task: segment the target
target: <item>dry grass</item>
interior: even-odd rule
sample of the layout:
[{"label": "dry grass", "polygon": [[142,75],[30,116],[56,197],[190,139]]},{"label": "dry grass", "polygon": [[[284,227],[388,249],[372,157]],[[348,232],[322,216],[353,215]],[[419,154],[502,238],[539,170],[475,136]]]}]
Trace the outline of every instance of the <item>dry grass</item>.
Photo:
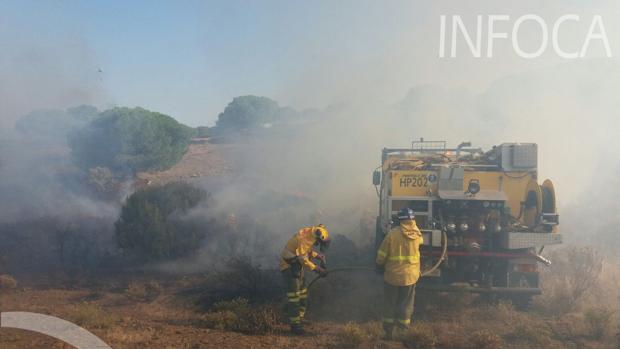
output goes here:
[{"label": "dry grass", "polygon": [[202,316],[202,321],[205,326],[209,328],[239,332],[254,335],[260,334],[261,335],[273,333],[279,323],[277,311],[272,306],[250,306],[247,300],[242,298],[238,298],[231,301],[224,301],[216,303],[213,307],[211,311]]},{"label": "dry grass", "polygon": [[153,280],[147,282],[133,281],[129,282],[126,292],[127,297],[135,301],[144,301],[148,302],[152,301],[158,297],[162,293],[162,288],[160,284]]},{"label": "dry grass", "polygon": [[467,343],[466,347],[469,349],[499,349],[503,348],[503,340],[500,336],[495,333],[488,330],[478,330],[480,331],[473,332],[469,338],[467,339]]},{"label": "dry grass", "polygon": [[378,341],[382,333],[382,329],[380,323],[375,322],[375,323],[360,324],[349,322],[342,327],[338,333],[336,341],[333,345],[332,348],[352,349],[360,347],[364,343],[370,343],[374,348],[377,341]]},{"label": "dry grass", "polygon": [[607,336],[611,327],[612,323],[612,319],[614,312],[607,308],[599,307],[594,308],[590,308],[584,312],[584,318],[588,331],[588,333],[593,339],[600,340]]},{"label": "dry grass", "polygon": [[230,311],[214,311],[203,315],[202,320],[205,326],[212,329],[223,330],[234,329],[240,320],[234,312]]},{"label": "dry grass", "polygon": [[553,262],[551,267],[543,269],[542,277],[543,281],[543,295],[538,298],[535,303],[535,308],[540,311],[546,314],[556,316],[562,315],[577,310],[580,303],[598,286],[603,268],[603,258],[601,254],[594,249],[589,247],[566,247],[551,254],[550,258]]},{"label": "dry grass", "polygon": [[106,329],[111,327],[117,322],[117,318],[109,312],[103,310],[98,304],[84,302],[75,305],[71,316],[73,322],[88,329]]},{"label": "dry grass", "polygon": [[433,349],[437,347],[438,341],[438,337],[432,325],[426,323],[420,322],[404,331],[395,331],[395,339],[400,340],[407,349]]},{"label": "dry grass", "polygon": [[[426,294],[419,292],[416,301],[416,322],[410,331],[394,335],[399,341],[380,341],[381,326],[376,315],[370,323],[362,317],[351,323],[351,319],[341,320],[318,306],[328,307],[346,297],[357,307],[349,316],[372,313],[378,302],[367,302],[373,297],[366,297],[375,290],[357,291],[366,279],[366,284],[381,289],[381,284],[370,275],[362,275],[349,286],[329,278],[310,291],[317,298],[311,299],[310,314],[314,321],[307,327],[312,336],[293,337],[284,332],[288,328],[278,318],[279,313],[270,306],[258,305],[243,299],[214,303],[205,314],[197,313],[199,308],[191,297],[179,292],[181,288],[198,289],[204,284],[202,278],[188,278],[176,283],[158,279],[167,288],[159,288],[161,295],[151,302],[144,302],[149,296],[147,285],[160,284],[132,276],[128,287],[97,288],[98,297],[90,297],[93,289],[36,289],[27,287],[2,294],[3,307],[53,314],[82,325],[99,335],[114,348],[122,349],[145,348],[168,348],[195,349],[215,347],[222,348],[279,348],[302,347],[333,348],[388,348],[392,349],[415,348],[467,349],[580,348],[618,348],[618,322],[612,311],[620,308],[620,293],[616,286],[618,276],[612,272],[616,265],[610,262],[601,277],[592,281],[600,286],[586,290],[573,310],[558,316],[539,306],[528,312],[518,311],[508,302],[482,303],[465,294]],[[16,347],[5,337],[0,336],[0,348]],[[16,336],[26,344],[37,344],[29,337]],[[335,304],[336,311],[345,311],[341,304]],[[114,281],[118,286],[126,283],[115,277]],[[85,300],[89,302],[72,305],[77,300]],[[575,276],[561,275],[565,281]],[[573,267],[564,270],[568,273],[576,271]],[[21,278],[21,284],[26,285],[28,280]],[[572,250],[562,250],[557,253],[567,253]],[[316,321],[317,316],[327,321]]]},{"label": "dry grass", "polygon": [[145,329],[137,330],[131,329],[124,327],[114,327],[106,331],[105,337],[108,341],[116,343],[121,343],[138,347],[147,347],[147,345],[153,336],[155,332],[151,329]]}]

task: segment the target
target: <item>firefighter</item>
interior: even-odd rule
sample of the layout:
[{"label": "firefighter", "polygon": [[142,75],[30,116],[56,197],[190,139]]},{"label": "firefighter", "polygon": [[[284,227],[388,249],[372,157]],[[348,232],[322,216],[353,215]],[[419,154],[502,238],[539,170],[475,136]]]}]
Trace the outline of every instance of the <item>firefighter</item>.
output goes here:
[{"label": "firefighter", "polygon": [[414,306],[415,287],[420,275],[420,256],[419,247],[423,240],[422,235],[414,220],[415,216],[412,210],[407,207],[398,211],[399,226],[391,229],[384,239],[378,251],[376,260],[377,268],[384,276],[383,326],[387,339],[391,339],[394,327],[406,329],[410,324]]},{"label": "firefighter", "polygon": [[[305,227],[299,230],[287,243],[281,255],[280,264],[280,269],[285,282],[288,300],[287,307],[287,311],[292,333],[299,335],[304,334],[302,323],[306,312],[308,292],[305,283],[304,268],[315,272],[320,276],[324,278],[327,274],[325,255],[314,250],[314,247],[318,247],[320,252],[325,252],[329,246],[330,242],[329,234],[324,225],[320,224],[316,226]],[[318,265],[313,262],[313,260],[321,261]]]}]

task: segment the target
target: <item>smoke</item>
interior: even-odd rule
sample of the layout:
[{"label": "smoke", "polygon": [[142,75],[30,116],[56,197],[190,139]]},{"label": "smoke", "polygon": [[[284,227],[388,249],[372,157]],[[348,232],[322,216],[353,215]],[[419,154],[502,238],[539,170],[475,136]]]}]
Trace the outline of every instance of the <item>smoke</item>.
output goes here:
[{"label": "smoke", "polygon": [[[620,88],[620,66],[616,59],[595,58],[600,50],[584,60],[565,61],[548,53],[536,61],[516,58],[509,43],[501,42],[493,59],[473,59],[461,40],[457,49],[464,54],[455,59],[437,59],[439,15],[461,15],[471,30],[477,13],[519,15],[532,12],[534,0],[507,8],[489,0],[459,5],[443,1],[425,5],[409,3],[359,6],[352,11],[345,5],[338,5],[350,26],[343,28],[340,16],[316,18],[321,27],[311,38],[292,43],[282,74],[272,90],[257,90],[256,94],[267,94],[296,109],[315,108],[299,120],[278,125],[230,146],[225,155],[233,162],[234,174],[197,182],[213,193],[213,205],[195,213],[222,221],[232,214],[237,218],[239,246],[230,247],[229,236],[206,241],[203,257],[222,250],[248,253],[266,264],[278,262],[275,256],[286,240],[301,226],[323,222],[333,234],[342,234],[362,245],[372,240],[362,230],[377,212],[378,200],[370,179],[373,169],[380,165],[380,154],[383,147],[407,147],[414,139],[446,140],[452,147],[465,140],[487,149],[503,142],[538,142],[540,179],[551,178],[556,184],[563,230],[572,234],[587,234],[610,223],[618,207],[615,188],[619,137],[615,119],[620,106],[615,94]],[[65,142],[45,143],[13,133],[13,125],[20,116],[37,109],[61,109],[80,104],[103,105],[108,99],[96,61],[83,39],[73,36],[50,44],[22,42],[0,30],[0,41],[7,44],[0,59],[0,221],[15,221],[47,216],[71,217],[77,215],[115,217],[118,207],[85,197],[75,179]],[[580,14],[584,20],[563,32],[563,45],[570,50],[582,45],[592,14],[603,14],[608,35],[615,50],[620,31],[612,20],[619,10],[613,1],[601,1],[590,7],[577,4],[547,4],[537,12],[551,23],[561,15],[573,11]],[[539,33],[525,30],[520,38],[524,43],[540,41]],[[291,17],[284,21],[269,21],[274,27],[290,25]],[[367,29],[372,21],[383,29],[371,32]]]},{"label": "smoke", "polygon": [[[378,206],[378,200],[371,182],[371,173],[379,164],[382,147],[409,147],[412,141],[422,137],[428,140],[446,140],[451,147],[465,140],[485,149],[504,142],[533,142],[539,144],[539,181],[549,178],[555,182],[560,214],[566,213],[562,220],[562,230],[570,240],[584,242],[583,235],[592,235],[597,227],[605,226],[611,219],[600,220],[602,210],[611,214],[617,207],[614,189],[608,191],[602,183],[615,183],[613,174],[618,165],[618,134],[610,127],[620,104],[614,94],[620,82],[617,62],[613,60],[592,60],[557,65],[502,77],[493,81],[481,93],[465,87],[454,88],[435,85],[422,85],[411,88],[401,100],[388,104],[370,100],[355,100],[325,109],[297,123],[280,125],[240,142],[230,154],[237,175],[222,186],[226,189],[214,194],[221,215],[242,212],[264,226],[272,235],[264,236],[274,242],[270,247],[272,263],[285,241],[300,227],[323,222],[333,234],[343,234],[362,247],[372,242],[372,229],[364,231],[363,224],[372,225]],[[303,204],[293,205],[284,198],[303,198]],[[281,200],[267,200],[277,194]]]},{"label": "smoke", "polygon": [[[86,198],[73,180],[76,175],[69,159],[69,152],[65,142],[66,130],[58,126],[67,120],[62,118],[65,109],[79,105],[103,105],[108,99],[94,53],[80,31],[72,30],[74,23],[67,22],[49,25],[58,9],[53,6],[39,12],[30,10],[18,11],[13,4],[6,3],[1,5],[0,42],[3,48],[0,60],[0,222],[25,220],[46,216],[56,216],[65,217],[82,213],[89,215],[107,215],[111,211]],[[41,125],[28,124],[25,130],[16,131],[14,127],[17,120],[33,111],[40,111],[33,121],[39,121]]]},{"label": "smoke", "polygon": [[[504,142],[534,142],[539,144],[539,178],[551,178],[555,183],[562,223],[562,231],[569,237],[591,236],[599,227],[608,225],[618,208],[614,173],[618,166],[618,133],[616,123],[618,106],[619,63],[617,58],[606,58],[600,41],[593,41],[586,57],[574,60],[565,60],[555,54],[550,42],[548,50],[538,59],[522,59],[514,51],[510,36],[515,20],[526,13],[542,16],[550,29],[558,18],[566,14],[578,14],[581,20],[562,27],[558,41],[566,51],[577,51],[582,47],[594,15],[601,15],[614,57],[618,55],[620,29],[613,20],[619,9],[615,1],[598,1],[593,3],[525,1],[510,5],[493,1],[477,1],[457,4],[449,1],[438,1],[431,4],[399,3],[380,8],[370,4],[356,6],[342,18],[325,18],[320,25],[328,33],[321,36],[325,40],[310,40],[292,48],[292,56],[302,62],[274,94],[275,99],[299,108],[326,105],[339,106],[324,108],[322,121],[311,125],[289,142],[276,143],[266,151],[252,152],[245,161],[269,168],[266,172],[277,175],[278,186],[301,187],[298,179],[323,173],[305,184],[325,214],[335,216],[330,223],[338,225],[346,215],[336,214],[346,207],[367,207],[375,212],[377,204],[369,174],[379,163],[380,150],[384,147],[407,147],[413,139],[446,140],[452,147],[465,140],[486,149]],[[496,30],[508,33],[508,40],[497,40],[492,58],[473,58],[462,37],[457,40],[457,58],[438,58],[439,15],[460,15],[473,38],[477,15],[509,15],[510,20],[497,26]],[[523,25],[518,38],[524,49],[533,50],[541,41],[541,32],[534,26]],[[482,35],[483,51],[486,46],[487,35],[485,22]],[[331,7],[335,13],[350,3]],[[360,24],[379,23],[369,30]],[[347,223],[347,228],[338,231],[348,231],[355,225]],[[349,23],[345,29],[338,26],[342,23]],[[280,165],[271,166],[277,158]]]},{"label": "smoke", "polygon": [[[118,204],[101,201],[90,195],[84,184],[85,174],[73,166],[66,140],[67,133],[75,126],[65,109],[78,105],[102,105],[107,99],[92,51],[84,41],[72,35],[63,35],[46,42],[42,37],[50,38],[50,33],[43,35],[27,27],[16,18],[3,18],[0,34],[3,50],[0,56],[0,235],[2,256],[12,270],[43,271],[58,263],[57,242],[61,233],[79,236],[84,258],[93,258],[97,252],[108,247],[97,243],[110,237],[112,224],[118,215]],[[17,131],[15,125],[19,119],[25,121]],[[61,256],[60,260],[70,261],[69,256]],[[70,262],[83,265],[85,260]],[[77,253],[77,246],[70,253]]]}]

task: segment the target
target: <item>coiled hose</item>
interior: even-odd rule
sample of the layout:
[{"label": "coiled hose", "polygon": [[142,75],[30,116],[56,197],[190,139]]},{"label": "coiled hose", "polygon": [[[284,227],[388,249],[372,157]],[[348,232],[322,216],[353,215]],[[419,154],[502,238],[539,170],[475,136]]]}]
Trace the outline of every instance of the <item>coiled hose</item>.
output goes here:
[{"label": "coiled hose", "polygon": [[[422,272],[421,276],[425,276],[435,271],[441,264],[445,259],[447,252],[448,241],[447,237],[447,233],[442,228],[442,253],[440,257],[436,263],[429,269]],[[366,271],[375,272],[375,268],[359,266],[355,266],[351,267],[344,267],[336,268],[329,270],[329,273],[351,271]],[[310,289],[318,280],[324,278],[320,276],[317,276],[308,284],[307,289]]]}]

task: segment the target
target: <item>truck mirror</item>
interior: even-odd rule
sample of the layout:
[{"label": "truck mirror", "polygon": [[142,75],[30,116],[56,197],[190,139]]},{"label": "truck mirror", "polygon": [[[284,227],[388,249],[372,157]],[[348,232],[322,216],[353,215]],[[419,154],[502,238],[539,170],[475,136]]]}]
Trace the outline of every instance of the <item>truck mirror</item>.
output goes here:
[{"label": "truck mirror", "polygon": [[381,184],[381,172],[377,170],[376,169],[373,173],[373,185],[377,186]]}]

